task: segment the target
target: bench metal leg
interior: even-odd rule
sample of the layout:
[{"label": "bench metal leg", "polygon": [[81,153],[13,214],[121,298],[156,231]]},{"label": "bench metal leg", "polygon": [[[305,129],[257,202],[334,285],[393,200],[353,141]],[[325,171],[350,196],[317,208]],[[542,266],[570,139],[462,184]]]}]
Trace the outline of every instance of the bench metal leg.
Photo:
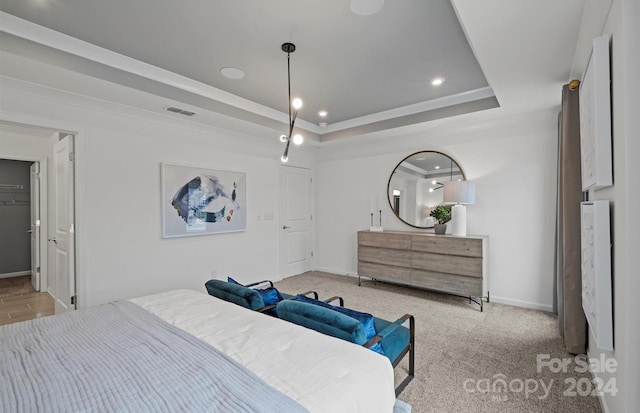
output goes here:
[{"label": "bench metal leg", "polygon": [[397,359],[395,367],[406,354],[407,351],[409,354],[409,369],[407,377],[396,387],[395,392],[397,398],[405,388],[411,381],[415,375],[415,366],[414,362],[415,354],[415,320],[413,316],[409,316],[410,329],[410,340],[408,350]]}]

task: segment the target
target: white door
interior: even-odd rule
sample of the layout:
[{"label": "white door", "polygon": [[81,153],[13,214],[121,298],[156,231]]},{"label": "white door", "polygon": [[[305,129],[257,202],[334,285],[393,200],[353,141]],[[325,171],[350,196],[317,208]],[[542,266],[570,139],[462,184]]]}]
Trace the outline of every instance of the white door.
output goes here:
[{"label": "white door", "polygon": [[36,291],[40,291],[40,221],[40,201],[39,197],[40,193],[40,184],[39,163],[35,161],[30,168],[30,191],[31,195],[30,199],[31,205],[30,230],[29,230],[31,237],[31,281],[32,285]]},{"label": "white door", "polygon": [[302,273],[310,270],[312,253],[311,244],[311,175],[308,169],[285,166],[281,166],[281,199],[280,254],[280,277],[286,277]]},{"label": "white door", "polygon": [[75,309],[75,289],[74,208],[74,188],[73,173],[74,169],[73,154],[73,136],[68,135],[54,144],[54,235],[51,240],[53,244],[53,269],[55,281],[55,314]]}]

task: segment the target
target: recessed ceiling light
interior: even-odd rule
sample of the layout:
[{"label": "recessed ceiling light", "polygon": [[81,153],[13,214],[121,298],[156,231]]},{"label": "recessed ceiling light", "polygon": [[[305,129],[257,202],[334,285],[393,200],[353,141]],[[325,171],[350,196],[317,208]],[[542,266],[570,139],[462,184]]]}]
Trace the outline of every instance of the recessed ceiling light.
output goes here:
[{"label": "recessed ceiling light", "polygon": [[325,117],[329,114],[328,113],[326,110],[322,110],[318,112],[318,115],[321,117]]},{"label": "recessed ceiling light", "polygon": [[436,166],[434,167],[436,170],[440,169],[440,166]]},{"label": "recessed ceiling light", "polygon": [[444,83],[445,79],[440,77],[438,77],[431,80],[431,85],[436,86],[438,86]]},{"label": "recessed ceiling light", "polygon": [[220,70],[220,73],[227,78],[236,80],[241,79],[245,77],[245,72],[237,68],[231,67],[225,67]]},{"label": "recessed ceiling light", "polygon": [[385,3],[385,0],[351,0],[350,5],[351,11],[355,14],[363,16],[375,14],[381,10]]}]

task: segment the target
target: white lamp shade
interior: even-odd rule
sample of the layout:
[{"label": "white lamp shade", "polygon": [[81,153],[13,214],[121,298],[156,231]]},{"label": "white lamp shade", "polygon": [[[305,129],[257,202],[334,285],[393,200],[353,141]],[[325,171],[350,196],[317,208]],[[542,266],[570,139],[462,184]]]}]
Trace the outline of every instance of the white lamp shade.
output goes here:
[{"label": "white lamp shade", "polygon": [[444,185],[443,202],[446,204],[471,204],[475,203],[475,182],[466,180],[464,181],[455,181],[445,182]]}]

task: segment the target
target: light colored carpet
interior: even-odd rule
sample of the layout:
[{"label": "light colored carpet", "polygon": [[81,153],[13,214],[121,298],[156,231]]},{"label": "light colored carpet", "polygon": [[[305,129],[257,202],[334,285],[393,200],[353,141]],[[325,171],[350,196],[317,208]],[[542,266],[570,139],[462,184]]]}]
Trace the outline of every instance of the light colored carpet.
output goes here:
[{"label": "light colored carpet", "polygon": [[[392,321],[407,313],[414,315],[416,323],[416,344],[415,377],[398,398],[411,405],[413,413],[434,412],[539,412],[588,413],[601,411],[598,398],[594,396],[579,396],[575,385],[582,377],[582,391],[591,385],[589,373],[578,374],[573,361],[567,372],[553,373],[547,367],[537,372],[537,354],[549,354],[550,358],[572,358],[564,349],[562,340],[557,333],[555,316],[544,312],[486,302],[483,313],[477,304],[469,304],[468,299],[366,280],[358,287],[357,278],[319,272],[310,272],[277,282],[276,287],[287,294],[311,290],[317,291],[322,299],[340,294],[345,300],[345,306]],[[404,378],[408,369],[408,356],[395,370],[396,384]],[[506,382],[507,388],[499,386],[500,378]],[[563,395],[573,392],[575,396]]]}]

